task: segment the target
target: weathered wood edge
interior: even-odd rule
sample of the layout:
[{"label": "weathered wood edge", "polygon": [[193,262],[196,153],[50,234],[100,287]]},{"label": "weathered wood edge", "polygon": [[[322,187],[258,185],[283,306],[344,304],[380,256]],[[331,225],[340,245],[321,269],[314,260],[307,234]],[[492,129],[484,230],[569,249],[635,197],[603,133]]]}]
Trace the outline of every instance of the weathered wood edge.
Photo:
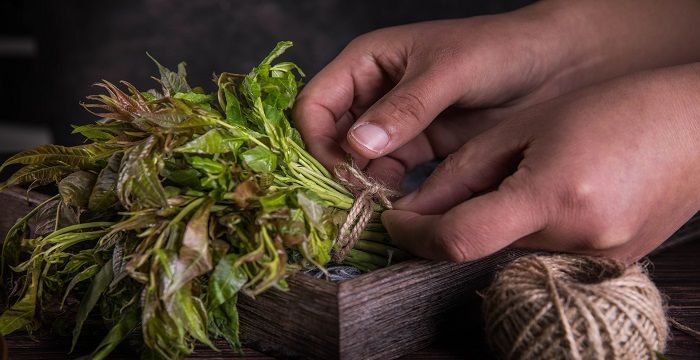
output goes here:
[{"label": "weathered wood edge", "polygon": [[494,269],[526,253],[509,249],[479,260],[465,263],[438,262],[425,260],[411,260],[363,275],[354,279],[340,283],[339,287],[340,359],[393,359],[423,348],[436,341],[446,322],[450,321],[459,316],[458,307],[465,306],[474,295],[476,290],[486,285]]},{"label": "weathered wood edge", "polygon": [[339,345],[338,288],[337,284],[302,274],[289,277],[289,290],[285,291],[273,289],[264,293],[255,299],[245,296],[239,296],[238,308],[240,315],[241,336],[245,345],[267,353],[288,358],[307,358],[328,359],[337,357]]}]

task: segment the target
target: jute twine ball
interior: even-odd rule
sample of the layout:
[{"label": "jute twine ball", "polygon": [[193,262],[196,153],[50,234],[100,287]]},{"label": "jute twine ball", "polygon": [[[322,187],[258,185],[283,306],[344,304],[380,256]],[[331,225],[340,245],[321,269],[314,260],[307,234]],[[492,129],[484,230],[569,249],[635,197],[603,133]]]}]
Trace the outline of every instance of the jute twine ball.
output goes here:
[{"label": "jute twine ball", "polygon": [[656,359],[656,351],[663,352],[668,334],[668,328],[662,298],[658,290],[640,265],[627,266],[614,260],[591,257],[556,255],[552,256],[530,255],[514,261],[497,274],[493,282],[484,294],[484,312],[487,340],[495,351],[503,358],[510,359]]}]

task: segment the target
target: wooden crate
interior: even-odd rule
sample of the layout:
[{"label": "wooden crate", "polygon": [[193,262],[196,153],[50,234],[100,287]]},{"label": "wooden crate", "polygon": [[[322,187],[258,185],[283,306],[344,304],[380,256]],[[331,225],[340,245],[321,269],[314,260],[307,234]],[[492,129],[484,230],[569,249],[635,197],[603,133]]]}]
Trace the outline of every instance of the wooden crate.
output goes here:
[{"label": "wooden crate", "polygon": [[[460,308],[473,301],[475,290],[485,287],[494,269],[524,254],[516,250],[507,250],[481,260],[460,264],[422,260],[411,260],[337,283],[315,278],[302,273],[294,274],[289,280],[290,290],[285,292],[273,289],[254,299],[243,296],[239,300],[242,339],[246,345],[270,354],[292,358],[336,359],[393,359],[428,346],[451,329],[450,322],[460,322]],[[16,219],[46,197],[35,193],[27,197],[25,190],[14,188],[0,194],[0,232],[3,236]],[[673,238],[672,242],[683,241],[690,237],[682,228]],[[696,228],[700,221],[697,217],[689,223]]]},{"label": "wooden crate", "polygon": [[[458,311],[457,307],[474,294],[474,290],[483,287],[495,267],[513,259],[518,253],[510,250],[475,262],[460,264],[422,260],[411,260],[337,283],[317,278],[301,273],[293,275],[289,280],[290,291],[271,290],[254,299],[244,296],[239,297],[241,336],[246,345],[271,354],[292,358],[341,359],[392,359],[425,347],[437,339],[446,323]],[[4,234],[17,219],[47,197],[32,192],[29,197],[24,189],[12,188],[0,193],[0,234]]]}]

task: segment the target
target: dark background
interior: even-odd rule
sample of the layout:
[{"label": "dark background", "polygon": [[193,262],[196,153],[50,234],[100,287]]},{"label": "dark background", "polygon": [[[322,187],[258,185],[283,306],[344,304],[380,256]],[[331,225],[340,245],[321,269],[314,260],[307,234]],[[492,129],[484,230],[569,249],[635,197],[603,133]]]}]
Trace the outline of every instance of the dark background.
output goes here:
[{"label": "dark background", "polygon": [[330,0],[290,1],[173,0],[113,1],[40,1],[0,0],[0,149],[0,153],[11,153],[46,142],[76,144],[82,140],[70,134],[70,124],[79,124],[95,120],[78,105],[86,95],[99,91],[90,85],[103,78],[112,81],[127,80],[144,89],[155,86],[149,77],[157,71],[145,54],[147,50],[166,66],[173,67],[180,61],[187,61],[191,84],[211,86],[211,73],[224,71],[247,72],[280,40],[292,40],[296,44],[286,57],[298,63],[309,76],[313,76],[354,37],[377,28],[426,20],[463,17],[508,11],[533,2],[528,0],[458,1],[352,1]]}]

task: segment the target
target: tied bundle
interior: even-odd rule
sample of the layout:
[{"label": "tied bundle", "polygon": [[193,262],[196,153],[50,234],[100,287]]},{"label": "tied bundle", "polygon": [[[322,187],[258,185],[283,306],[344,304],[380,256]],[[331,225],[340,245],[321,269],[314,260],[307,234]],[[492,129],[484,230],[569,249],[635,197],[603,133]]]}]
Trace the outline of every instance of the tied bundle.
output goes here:
[{"label": "tied bundle", "polygon": [[223,73],[213,78],[217,88],[213,94],[188,84],[184,62],[174,72],[156,62],[160,75],[160,90],[141,91],[126,81],[119,86],[104,80],[98,84],[107,94],[89,96],[85,109],[101,118],[97,122],[75,127],[74,132],[87,138],[85,144],[72,147],[46,145],[11,156],[0,169],[22,165],[0,188],[25,183],[33,187],[55,182],[60,193],[33,209],[10,229],[3,244],[1,271],[3,298],[7,306],[0,317],[0,335],[23,329],[33,331],[49,329],[73,334],[73,346],[79,338],[83,324],[90,314],[99,314],[111,329],[89,358],[103,359],[132,331],[141,330],[144,358],[178,359],[190,353],[196,340],[213,347],[212,338],[224,338],[234,349],[239,347],[237,296],[255,296],[271,288],[287,289],[286,277],[304,267],[324,269],[334,255],[335,260],[367,272],[407,257],[393,246],[378,218],[382,208],[375,201],[390,205],[376,184],[370,184],[357,169],[345,166],[355,175],[336,179],[306,151],[301,136],[287,119],[304,75],[293,62],[274,62],[292,43],[281,41],[263,61],[247,74]]},{"label": "tied bundle", "polygon": [[485,318],[487,339],[494,350],[504,359],[656,359],[658,354],[664,350],[668,334],[668,326],[660,293],[639,263],[629,266],[611,259],[580,256],[557,255],[549,256],[530,255],[518,259],[504,268],[497,276],[484,295],[483,313]]}]

